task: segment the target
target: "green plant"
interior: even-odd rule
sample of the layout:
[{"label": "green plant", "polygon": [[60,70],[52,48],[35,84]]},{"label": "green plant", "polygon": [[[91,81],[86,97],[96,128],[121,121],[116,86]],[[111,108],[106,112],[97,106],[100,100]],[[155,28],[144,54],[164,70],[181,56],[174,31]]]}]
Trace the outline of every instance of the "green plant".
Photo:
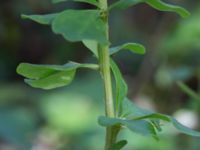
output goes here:
[{"label": "green plant", "polygon": [[[146,110],[138,107],[126,97],[128,88],[122,76],[118,67],[111,56],[121,50],[125,49],[138,54],[145,54],[145,48],[141,44],[133,43],[128,43],[114,47],[110,47],[109,34],[109,27],[108,22],[109,16],[109,12],[115,9],[125,9],[140,3],[145,3],[158,10],[175,12],[183,17],[187,17],[190,14],[184,8],[166,3],[159,0],[119,0],[113,3],[109,7],[107,0],[73,0],[76,2],[88,3],[96,7],[96,9],[78,10],[65,10],[61,12],[44,15],[22,15],[23,18],[32,20],[38,23],[46,25],[50,25],[54,33],[62,35],[66,40],[73,42],[81,42],[94,54],[98,61],[98,64],[83,64],[72,62],[62,65],[38,65],[26,63],[22,63],[17,67],[17,72],[28,79],[24,81],[31,86],[36,88],[47,89],[51,89],[68,85],[73,79],[78,68],[86,68],[93,69],[100,72],[104,84],[105,96],[105,116],[99,117],[98,121],[100,125],[106,127],[106,135],[105,150],[118,150],[122,148],[127,144],[126,140],[118,140],[117,135],[124,126],[134,132],[144,135],[149,135],[158,140],[157,132],[161,131],[161,121],[167,122],[171,122],[177,129],[186,134],[194,136],[200,136],[200,133],[192,130],[182,125],[171,116],[161,114]],[[116,94],[114,97],[111,81],[111,69],[115,80],[115,86]],[[53,0],[54,3],[62,2],[67,0]]]}]

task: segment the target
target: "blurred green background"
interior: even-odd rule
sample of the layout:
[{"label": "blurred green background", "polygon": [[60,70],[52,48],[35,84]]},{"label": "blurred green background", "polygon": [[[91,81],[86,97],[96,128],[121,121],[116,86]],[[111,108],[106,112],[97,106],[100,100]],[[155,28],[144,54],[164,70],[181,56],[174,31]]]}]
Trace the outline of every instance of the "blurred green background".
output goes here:
[{"label": "blurred green background", "polygon": [[[46,91],[32,88],[23,83],[23,78],[16,74],[15,70],[17,65],[21,62],[39,63],[46,64],[64,64],[70,60],[78,62],[94,62],[96,61],[90,52],[80,43],[70,43],[66,41],[60,36],[53,34],[48,26],[42,26],[30,21],[20,19],[20,14],[41,14],[58,11],[67,8],[92,8],[88,5],[79,3],[76,4],[72,2],[52,5],[49,0],[1,0],[0,3],[0,150],[102,150],[104,142],[104,129],[97,124],[97,116],[103,115],[103,92],[101,80],[99,75],[93,71],[83,70],[79,70],[74,81],[70,86],[53,90]],[[125,11],[113,11],[110,15],[110,29],[112,45],[117,45],[126,42],[138,42],[144,44],[147,49],[147,53],[143,56],[134,55],[129,52],[121,52],[113,57],[119,65],[126,80],[129,86],[129,97],[139,105],[145,108],[151,109],[174,116],[187,126],[195,129],[200,130],[200,47],[200,0],[174,0],[173,3],[178,3],[187,8],[191,13],[190,18],[182,19],[174,13],[165,13],[157,11],[144,4],[138,5]],[[119,136],[128,138],[129,144],[124,150],[200,150],[200,139],[187,136],[180,134],[173,127],[167,126],[161,133],[159,141],[132,133],[125,131]],[[189,87],[193,94],[187,90],[178,86],[177,81],[181,81]]]}]

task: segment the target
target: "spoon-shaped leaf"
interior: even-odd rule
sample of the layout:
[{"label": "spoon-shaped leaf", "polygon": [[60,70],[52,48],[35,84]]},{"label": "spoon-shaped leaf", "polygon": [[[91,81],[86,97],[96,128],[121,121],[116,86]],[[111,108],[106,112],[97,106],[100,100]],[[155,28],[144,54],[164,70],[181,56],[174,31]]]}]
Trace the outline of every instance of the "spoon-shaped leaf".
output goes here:
[{"label": "spoon-shaped leaf", "polygon": [[17,73],[27,78],[26,80],[25,78],[25,82],[33,87],[44,89],[51,89],[64,86],[70,84],[73,79],[75,75],[76,69],[82,67],[94,69],[98,69],[98,65],[92,64],[82,64],[71,62],[70,63],[63,65],[38,65],[26,63],[21,63],[17,68]]}]

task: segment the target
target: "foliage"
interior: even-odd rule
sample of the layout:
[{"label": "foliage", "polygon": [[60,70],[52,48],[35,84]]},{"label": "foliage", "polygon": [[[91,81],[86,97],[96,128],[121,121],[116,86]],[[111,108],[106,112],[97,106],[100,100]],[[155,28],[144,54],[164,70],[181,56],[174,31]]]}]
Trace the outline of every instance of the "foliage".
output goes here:
[{"label": "foliage", "polygon": [[[149,111],[138,107],[126,98],[128,89],[126,84],[117,65],[111,57],[114,54],[123,49],[126,49],[137,54],[145,54],[145,48],[141,44],[133,43],[127,43],[114,47],[110,47],[110,42],[108,38],[108,13],[114,9],[125,9],[140,3],[145,3],[158,10],[163,11],[175,12],[183,17],[187,17],[190,12],[179,6],[168,4],[160,0],[120,0],[113,3],[107,8],[107,0],[74,0],[74,2],[79,2],[88,3],[96,7],[96,9],[78,10],[73,10],[71,9],[51,14],[41,15],[22,15],[23,18],[32,20],[38,23],[51,26],[53,32],[61,35],[67,40],[73,42],[82,42],[96,57],[100,64],[83,64],[71,62],[64,65],[40,65],[25,63],[21,63],[17,68],[17,72],[27,78],[24,81],[33,87],[44,89],[52,89],[70,84],[74,77],[77,69],[82,68],[86,68],[98,70],[101,74],[103,78],[105,86],[105,95],[111,96],[111,100],[106,97],[106,116],[99,117],[99,124],[107,128],[110,135],[111,142],[107,141],[106,150],[119,150],[125,146],[127,142],[123,140],[117,142],[117,135],[121,128],[125,127],[132,131],[142,135],[149,135],[158,140],[157,132],[161,131],[161,121],[172,123],[173,126],[180,131],[186,134],[199,137],[200,133],[192,130],[182,125],[176,120],[173,117]],[[110,76],[110,69],[111,67],[115,80],[115,86],[116,94],[114,97],[114,102],[112,100],[112,96],[111,85],[109,80]],[[54,3],[64,2],[68,0],[53,0]],[[114,103],[114,113],[110,108],[112,108],[111,103]]]}]

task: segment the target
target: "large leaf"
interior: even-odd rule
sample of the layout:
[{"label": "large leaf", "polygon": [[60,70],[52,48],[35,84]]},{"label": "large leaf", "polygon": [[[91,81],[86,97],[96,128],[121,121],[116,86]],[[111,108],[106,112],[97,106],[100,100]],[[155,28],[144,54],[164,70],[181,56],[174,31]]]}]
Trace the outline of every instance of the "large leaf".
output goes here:
[{"label": "large leaf", "polygon": [[190,14],[187,10],[179,6],[166,3],[160,0],[120,0],[116,2],[110,6],[110,9],[116,8],[121,9],[125,9],[131,6],[133,6],[139,3],[146,3],[152,7],[158,10],[163,11],[175,12],[181,16],[182,17],[188,17]]},{"label": "large leaf", "polygon": [[52,27],[53,31],[58,34],[61,34],[66,40],[73,41],[92,40],[94,40],[102,44],[107,44],[109,43],[106,38],[106,26],[102,19],[100,17],[100,11],[98,10],[67,10],[62,12],[53,20]]},{"label": "large leaf", "polygon": [[98,6],[98,4],[96,0],[52,0],[53,3],[58,3],[68,1],[72,1],[81,2],[88,3],[93,5]]},{"label": "large leaf", "polygon": [[149,121],[143,120],[131,120],[123,118],[112,118],[101,116],[100,116],[98,120],[99,124],[102,126],[111,127],[109,126],[119,125],[127,127],[127,128],[136,133],[143,135],[152,135],[153,137],[156,136],[156,132],[154,127]]},{"label": "large leaf", "polygon": [[29,19],[41,24],[48,25],[50,25],[55,18],[58,14],[59,13],[55,13],[53,14],[39,15],[22,15],[20,16],[24,19]]},{"label": "large leaf", "polygon": [[26,63],[21,63],[17,68],[17,73],[27,78],[26,80],[25,78],[25,82],[31,86],[37,88],[47,89],[51,89],[64,86],[70,84],[73,79],[77,68],[82,67],[84,67],[94,69],[98,69],[98,66],[94,64],[82,64],[71,62],[69,63],[61,66],[59,65],[38,65]]},{"label": "large leaf", "polygon": [[119,51],[124,49],[129,50],[134,53],[140,54],[144,54],[145,52],[145,47],[143,45],[135,43],[128,43],[118,46],[110,48],[110,55],[111,55],[118,52]]},{"label": "large leaf", "polygon": [[116,112],[119,116],[122,110],[122,105],[123,101],[125,98],[127,94],[128,90],[127,84],[126,83],[123,78],[121,73],[118,67],[112,59],[110,59],[110,63],[113,74],[115,79],[116,85],[116,89],[115,106]]},{"label": "large leaf", "polygon": [[127,143],[127,141],[126,140],[122,140],[112,145],[111,146],[108,150],[121,150]]}]

